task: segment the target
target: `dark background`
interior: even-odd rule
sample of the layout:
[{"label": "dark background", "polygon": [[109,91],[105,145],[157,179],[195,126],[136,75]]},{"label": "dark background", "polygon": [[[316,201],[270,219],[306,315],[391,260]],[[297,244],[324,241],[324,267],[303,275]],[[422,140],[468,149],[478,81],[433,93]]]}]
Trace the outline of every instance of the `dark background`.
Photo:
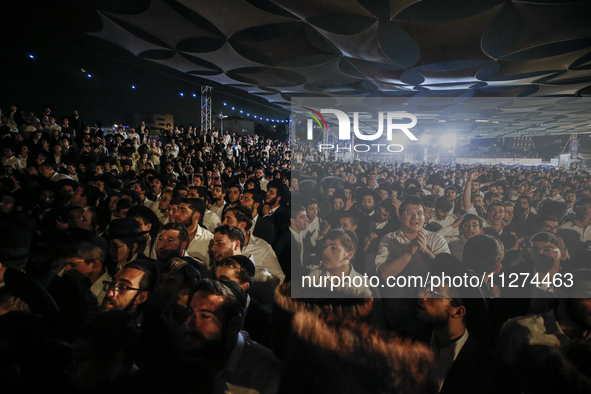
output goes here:
[{"label": "dark background", "polygon": [[[131,12],[146,5],[146,1],[112,0],[91,1],[87,0],[61,0],[57,2],[19,0],[2,4],[3,21],[0,25],[0,70],[3,82],[0,92],[0,105],[6,113],[10,104],[15,104],[21,109],[34,111],[39,118],[44,105],[50,105],[57,116],[70,115],[76,108],[87,125],[99,120],[106,126],[121,124],[132,125],[133,113],[173,114],[176,124],[200,124],[200,89],[202,85],[214,86],[213,117],[222,110],[228,115],[230,105],[267,118],[287,120],[289,113],[255,96],[251,96],[241,90],[220,85],[137,57],[118,46],[84,33],[101,30],[101,22],[95,9],[108,9],[115,6],[120,12],[128,7]],[[228,107],[223,107],[222,102],[227,102]],[[273,126],[265,125],[269,130]]]}]

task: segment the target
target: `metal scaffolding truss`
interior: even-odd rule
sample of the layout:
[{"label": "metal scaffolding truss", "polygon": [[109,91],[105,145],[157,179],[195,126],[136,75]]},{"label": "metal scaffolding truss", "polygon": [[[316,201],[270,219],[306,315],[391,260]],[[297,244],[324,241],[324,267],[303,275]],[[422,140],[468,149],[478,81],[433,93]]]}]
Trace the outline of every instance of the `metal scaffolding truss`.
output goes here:
[{"label": "metal scaffolding truss", "polygon": [[212,98],[213,88],[209,86],[202,86],[201,89],[201,132],[203,133],[212,129],[213,124],[212,121]]},{"label": "metal scaffolding truss", "polygon": [[289,137],[290,143],[293,147],[296,142],[296,115],[292,113],[289,118]]}]

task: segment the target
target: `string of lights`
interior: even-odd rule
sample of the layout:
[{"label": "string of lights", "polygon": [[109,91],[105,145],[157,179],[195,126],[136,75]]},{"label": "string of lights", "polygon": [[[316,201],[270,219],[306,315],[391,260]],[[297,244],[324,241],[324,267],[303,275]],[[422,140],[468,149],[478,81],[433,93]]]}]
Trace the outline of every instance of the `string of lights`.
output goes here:
[{"label": "string of lights", "polygon": [[[237,111],[237,115],[242,113],[242,115],[246,112],[246,116],[255,120],[268,122],[273,123],[289,123],[289,119],[278,119],[268,118],[259,114],[255,115],[235,107],[236,106],[231,106],[231,111]],[[190,94],[185,94],[185,92],[179,92],[179,97],[188,97],[197,98],[200,96],[194,92]],[[86,73],[85,69],[81,69],[82,72],[86,74],[87,78],[91,78],[94,76],[90,73]],[[246,99],[240,98],[240,100],[247,101],[251,102],[256,105],[265,105]],[[131,90],[138,90],[139,86],[134,84],[130,85]],[[35,60],[36,56],[30,52],[28,55],[29,59]],[[227,92],[219,92],[224,95],[239,98]],[[223,107],[228,107],[227,103],[223,101]],[[227,115],[232,117],[232,114]],[[67,45],[67,44],[60,43],[60,44]]]}]

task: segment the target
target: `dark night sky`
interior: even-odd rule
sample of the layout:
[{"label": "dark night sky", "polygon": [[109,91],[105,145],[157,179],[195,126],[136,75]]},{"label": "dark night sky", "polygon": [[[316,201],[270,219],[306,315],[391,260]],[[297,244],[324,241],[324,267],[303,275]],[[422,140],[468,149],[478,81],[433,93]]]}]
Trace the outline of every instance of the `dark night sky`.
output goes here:
[{"label": "dark night sky", "polygon": [[[0,95],[0,104],[5,112],[11,103],[17,104],[21,109],[32,110],[39,114],[44,105],[50,105],[57,115],[70,115],[73,109],[78,109],[87,124],[99,120],[105,125],[131,122],[133,113],[145,113],[174,114],[176,124],[198,123],[200,116],[200,97],[192,97],[206,81],[136,57],[120,47],[83,33],[100,30],[100,21],[95,10],[113,4],[113,0],[66,0],[55,3],[29,0],[19,0],[3,6],[3,22],[0,28],[2,87]],[[218,84],[211,82],[209,86],[214,86],[213,112],[219,112],[223,101],[249,112],[277,119],[286,119],[290,115],[284,110],[275,110],[273,106],[257,97],[233,88],[220,88]],[[144,1],[117,0],[118,7],[127,4],[136,6]],[[30,59],[28,54],[33,54],[36,59]],[[50,4],[60,4],[56,8]]]}]

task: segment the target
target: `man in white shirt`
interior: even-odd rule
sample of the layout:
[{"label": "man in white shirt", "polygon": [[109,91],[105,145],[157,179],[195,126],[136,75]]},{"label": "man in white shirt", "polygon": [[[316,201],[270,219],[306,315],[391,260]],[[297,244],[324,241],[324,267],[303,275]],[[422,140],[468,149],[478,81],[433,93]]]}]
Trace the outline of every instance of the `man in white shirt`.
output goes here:
[{"label": "man in white shirt", "polygon": [[185,225],[189,234],[189,244],[187,248],[187,252],[189,256],[199,259],[208,266],[210,264],[208,252],[210,242],[213,238],[213,234],[206,229],[200,226],[206,207],[205,202],[197,198],[182,198],[180,202],[178,210],[175,214],[174,221]]},{"label": "man in white shirt", "polygon": [[[460,260],[462,260],[464,247],[467,241],[474,236],[477,235],[483,234],[483,219],[476,215],[472,214],[466,214],[456,221],[450,226],[441,229],[438,233],[443,236],[448,243],[451,254]],[[454,225],[457,227],[454,229],[461,229],[461,235],[453,235]]]},{"label": "man in white shirt", "polygon": [[226,204],[224,198],[226,192],[225,188],[221,185],[215,185],[212,190],[212,205],[210,206],[210,210],[219,216],[221,221],[222,213],[224,209]]},{"label": "man in white shirt", "polygon": [[447,243],[441,235],[423,229],[425,208],[420,198],[415,196],[410,196],[402,203],[400,208],[402,228],[383,237],[378,247],[378,253],[375,261],[377,272],[385,281],[389,276],[417,274],[422,275],[427,274],[435,256],[441,253],[449,253],[449,248]]},{"label": "man in white shirt", "polygon": [[107,257],[108,246],[106,240],[100,237],[92,237],[87,240],[79,242],[75,246],[68,254],[65,259],[66,265],[64,271],[64,275],[75,282],[81,282],[86,281],[91,284],[89,291],[97,301],[97,306],[101,305],[106,294],[104,290],[103,281],[112,281],[112,277],[107,270],[105,264]]},{"label": "man in white shirt", "polygon": [[[428,222],[431,223],[438,224],[443,228],[451,225],[455,222],[457,218],[452,214],[449,213],[453,208],[452,204],[444,197],[440,197],[435,200],[435,216]],[[456,234],[459,235],[459,230]]]},{"label": "man in white shirt", "polygon": [[272,247],[265,241],[251,234],[252,222],[252,213],[249,208],[242,206],[230,208],[226,211],[222,225],[228,225],[240,228],[245,233],[245,241],[242,250],[242,254],[249,256],[253,256],[255,262],[265,268],[281,282],[285,279],[285,275],[279,263],[276,255]]}]

